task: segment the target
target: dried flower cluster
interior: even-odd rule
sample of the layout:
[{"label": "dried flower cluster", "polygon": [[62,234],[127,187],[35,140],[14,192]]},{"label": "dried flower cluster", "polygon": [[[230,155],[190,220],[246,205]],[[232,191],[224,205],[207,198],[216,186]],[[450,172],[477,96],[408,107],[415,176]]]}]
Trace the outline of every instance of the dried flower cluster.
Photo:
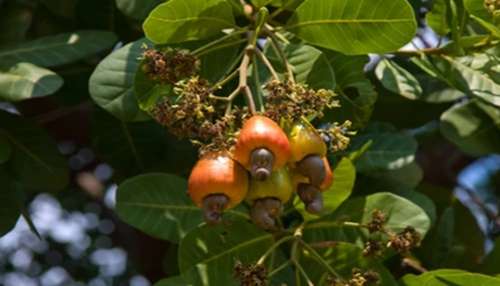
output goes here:
[{"label": "dried flower cluster", "polygon": [[486,9],[487,9],[489,13],[494,14],[499,13],[496,11],[500,10],[500,0],[484,0],[484,5]]},{"label": "dried flower cluster", "polygon": [[363,272],[361,269],[355,268],[352,271],[352,276],[346,281],[338,278],[330,277],[327,281],[327,285],[332,286],[366,286],[379,285],[380,281],[380,276],[377,272],[370,270]]},{"label": "dried flower cluster", "polygon": [[263,286],[268,285],[267,280],[268,280],[267,275],[267,269],[263,265],[257,264],[251,264],[245,265],[238,261],[237,261],[233,269],[235,278],[239,280],[241,286]]},{"label": "dried flower cluster", "polygon": [[181,80],[193,76],[198,72],[200,64],[199,60],[187,50],[181,50],[169,48],[167,48],[160,50],[152,49],[148,49],[143,53],[144,63],[142,66],[144,73],[151,79],[163,83],[175,84]]},{"label": "dried flower cluster", "polygon": [[207,150],[220,150],[227,149],[232,143],[232,132],[239,126],[236,113],[243,113],[243,111],[235,108],[231,113],[224,115],[224,110],[212,96],[212,88],[206,80],[195,77],[190,78],[176,83],[174,90],[175,95],[163,97],[161,101],[153,108],[151,112],[154,118],[161,124],[167,127],[170,132],[180,138],[188,138],[202,146],[201,154]]},{"label": "dried flower cluster", "polygon": [[369,239],[365,244],[364,246],[363,253],[364,256],[377,256],[381,255],[384,249],[384,245],[378,240]]},{"label": "dried flower cluster", "polygon": [[368,229],[370,233],[378,232],[382,230],[386,221],[386,216],[382,211],[378,210],[374,210],[372,214],[372,219],[367,225],[367,229]]},{"label": "dried flower cluster", "polygon": [[390,238],[389,243],[388,241],[387,247],[390,247],[400,253],[405,253],[409,251],[413,248],[419,246],[421,241],[421,236],[413,227],[409,226],[404,229],[404,230]]},{"label": "dried flower cluster", "polygon": [[318,129],[318,131],[321,135],[329,147],[332,152],[336,152],[344,150],[349,146],[350,140],[349,136],[355,135],[355,133],[349,129],[352,127],[352,122],[347,120],[342,124],[335,123],[325,128]]},{"label": "dried flower cluster", "polygon": [[304,117],[308,117],[313,116],[322,117],[325,108],[339,107],[338,101],[334,99],[335,95],[332,91],[323,89],[318,90],[310,89],[305,85],[291,82],[284,82],[273,80],[264,87],[267,92],[266,101],[266,111],[265,115],[278,122],[282,119],[292,122]]},{"label": "dried flower cluster", "polygon": [[386,248],[391,248],[400,253],[406,253],[412,249],[419,246],[421,241],[421,236],[412,226],[408,226],[402,231],[396,234],[385,228],[385,223],[388,221],[386,216],[381,210],[374,210],[372,214],[372,220],[365,225],[370,233],[375,233],[379,232],[387,235],[389,238],[385,246],[381,241],[371,239],[366,242],[363,251],[363,255],[366,256],[380,255]]}]

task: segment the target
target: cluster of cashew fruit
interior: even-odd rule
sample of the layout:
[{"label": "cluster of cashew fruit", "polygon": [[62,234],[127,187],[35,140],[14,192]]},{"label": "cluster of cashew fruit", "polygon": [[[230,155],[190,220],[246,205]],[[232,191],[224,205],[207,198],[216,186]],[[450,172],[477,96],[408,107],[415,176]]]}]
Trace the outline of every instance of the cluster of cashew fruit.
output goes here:
[{"label": "cluster of cashew fruit", "polygon": [[203,210],[205,221],[212,224],[220,222],[224,210],[235,207],[244,200],[251,206],[250,216],[253,222],[260,227],[266,229],[276,229],[276,219],[281,215],[284,204],[289,201],[295,190],[303,202],[307,211],[311,213],[318,213],[323,209],[322,191],[328,189],[333,180],[333,174],[326,156],[327,147],[321,136],[317,132],[308,122],[303,121],[294,123],[286,132],[274,121],[264,116],[256,115],[247,120],[240,131],[235,145],[231,150],[206,154],[199,160],[192,170],[188,184],[188,192],[194,203]]}]

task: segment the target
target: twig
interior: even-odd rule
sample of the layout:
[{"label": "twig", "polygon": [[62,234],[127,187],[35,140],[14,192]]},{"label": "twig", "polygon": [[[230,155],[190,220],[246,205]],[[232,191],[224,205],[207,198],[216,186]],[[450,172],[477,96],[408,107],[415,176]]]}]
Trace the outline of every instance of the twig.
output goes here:
[{"label": "twig", "polygon": [[250,45],[246,47],[246,51],[241,63],[239,70],[240,75],[239,80],[240,80],[238,89],[246,95],[246,97],[249,109],[252,115],[257,114],[255,104],[252,93],[248,85],[247,79],[248,73],[248,67],[250,62],[250,58],[252,53],[255,47]]},{"label": "twig", "polygon": [[[279,80],[279,76],[267,57],[257,48],[256,47],[255,52],[258,57],[264,64],[267,68],[271,74],[274,80]],[[255,68],[257,67],[255,64]]]},{"label": "twig", "polygon": [[402,263],[403,266],[406,266],[411,268],[419,272],[420,273],[424,273],[428,271],[428,270],[419,263],[416,261],[410,258],[403,258]]}]

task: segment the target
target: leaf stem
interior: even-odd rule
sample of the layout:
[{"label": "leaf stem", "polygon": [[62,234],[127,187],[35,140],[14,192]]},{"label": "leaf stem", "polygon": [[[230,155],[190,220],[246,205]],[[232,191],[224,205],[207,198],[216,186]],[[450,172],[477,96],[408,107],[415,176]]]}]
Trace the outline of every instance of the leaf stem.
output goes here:
[{"label": "leaf stem", "polygon": [[295,238],[294,236],[290,236],[290,235],[282,238],[275,242],[260,258],[257,263],[257,265],[261,265],[265,262],[266,258],[274,252],[274,250],[282,244],[286,242]]},{"label": "leaf stem", "polygon": [[242,29],[240,30],[234,31],[221,37],[202,46],[193,51],[192,53],[198,56],[207,53],[206,51],[219,44],[224,42],[228,39],[235,36],[240,35],[247,32],[247,30],[246,29]]},{"label": "leaf stem", "polygon": [[246,39],[239,39],[239,40],[231,42],[221,44],[221,45],[214,46],[211,48],[204,50],[199,51],[197,50],[196,50],[192,53],[198,57],[200,57],[204,55],[215,51],[221,49],[244,43],[245,41],[246,43]]},{"label": "leaf stem", "polygon": [[280,272],[282,270],[291,264],[293,262],[290,260],[288,260],[286,261],[279,266],[274,269],[268,274],[268,278],[269,278]]},{"label": "leaf stem", "polygon": [[236,77],[239,73],[239,68],[236,69],[232,71],[229,75],[221,80],[215,84],[214,83],[213,89],[216,90],[220,88]]},{"label": "leaf stem", "polygon": [[291,66],[288,61],[284,52],[279,43],[279,41],[274,32],[268,29],[267,28],[267,33],[271,41],[270,42],[274,49],[277,53],[281,60],[287,72],[287,79],[293,83],[295,82],[293,71]]},{"label": "leaf stem", "polygon": [[307,243],[302,240],[299,240],[300,244],[315,257],[315,261],[316,260],[321,264],[332,274],[338,278],[341,278],[341,276],[331,267],[327,261],[325,261],[323,257],[313,248]]}]

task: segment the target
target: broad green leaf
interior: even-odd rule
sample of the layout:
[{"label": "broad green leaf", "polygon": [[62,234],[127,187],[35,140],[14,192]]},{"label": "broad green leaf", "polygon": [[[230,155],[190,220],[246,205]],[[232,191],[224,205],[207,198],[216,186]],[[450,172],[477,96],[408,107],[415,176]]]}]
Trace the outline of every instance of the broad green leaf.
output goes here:
[{"label": "broad green leaf", "polygon": [[446,3],[447,0],[434,0],[432,3],[432,7],[430,11],[426,14],[425,18],[427,23],[438,35],[445,36],[451,31],[448,22],[447,15],[448,11]]},{"label": "broad green leaf", "polygon": [[412,136],[404,133],[385,130],[372,130],[368,129],[352,139],[352,143],[351,148],[356,149],[369,141],[373,141],[370,147],[355,163],[357,171],[368,173],[375,170],[392,170],[401,168],[413,162],[416,150],[417,150],[417,142]]},{"label": "broad green leaf", "polygon": [[127,45],[109,55],[99,63],[89,80],[89,92],[94,101],[101,107],[123,121],[142,121],[150,119],[144,112],[140,110],[134,92],[133,87],[135,75],[140,62],[139,58],[143,53],[142,45],[147,41],[143,40],[138,40]]},{"label": "broad green leaf", "polygon": [[436,226],[428,234],[421,247],[417,251],[418,255],[422,260],[424,264],[432,268],[459,268],[471,271],[479,269],[480,258],[484,256],[484,247],[485,237],[475,218],[468,208],[464,207],[459,201],[454,201],[442,211]]},{"label": "broad green leaf", "polygon": [[135,75],[134,82],[134,92],[140,108],[144,111],[151,112],[156,105],[162,98],[174,95],[173,89],[173,85],[168,83],[163,83],[150,79],[141,67],[143,66],[144,62],[140,64],[140,65]]},{"label": "broad green leaf", "polygon": [[[356,268],[362,271],[376,271],[380,276],[379,285],[390,286],[398,286],[397,282],[387,268],[379,260],[363,256],[363,250],[354,244],[342,242],[338,242],[334,247],[323,251],[317,250],[318,253],[323,256],[324,260],[344,279],[347,280],[352,277],[352,270]],[[300,258],[300,262],[309,276],[313,281],[314,285],[328,285],[326,281],[329,275],[331,275],[326,268],[315,260],[313,254],[306,250],[304,250]]]},{"label": "broad green leaf", "polygon": [[221,33],[221,30],[235,27],[231,4],[224,0],[171,0],[156,7],[144,22],[143,28],[148,39],[157,44],[169,44],[204,39]]},{"label": "broad green leaf", "polygon": [[[332,186],[323,192],[324,208],[320,215],[321,216],[332,213],[336,209],[350,196],[353,189],[356,176],[356,171],[351,161],[347,158],[343,158],[333,171],[334,179]],[[297,195],[294,204],[306,221],[316,219],[317,217],[306,212],[303,205]]]},{"label": "broad green leaf", "polygon": [[325,119],[329,121],[337,121],[341,122],[347,120],[353,121],[353,127],[358,129],[364,127],[368,122],[372,113],[374,105],[377,99],[377,95],[371,83],[365,75],[364,68],[370,59],[366,56],[348,56],[338,53],[324,50],[324,52],[334,70],[336,81],[336,92],[342,108],[336,108],[326,114]]},{"label": "broad green leaf", "polygon": [[[294,43],[282,46],[283,51],[286,56],[288,61],[291,66],[297,82],[308,84],[309,87],[317,89],[323,88],[332,90],[336,87],[335,72],[331,64],[325,54],[321,51],[309,45]],[[269,43],[265,48],[266,55],[278,73],[284,77],[286,70],[284,65],[281,59]],[[268,79],[270,79],[270,74],[264,65],[260,63],[259,72],[265,76],[261,76],[261,81],[265,82]]]},{"label": "broad green leaf", "polygon": [[[497,69],[496,72],[493,68],[498,65],[500,61],[496,58],[490,57],[488,62],[484,62],[484,57],[475,56],[471,56],[460,58],[453,58],[446,56],[442,56],[443,62],[439,63],[443,65],[443,74],[446,74],[449,78],[452,85],[466,94],[473,95],[496,106],[500,106],[500,82],[495,81],[490,74],[499,75],[500,73]],[[474,63],[479,60],[483,66],[479,67]]]},{"label": "broad green leaf", "polygon": [[401,278],[400,283],[403,286],[419,286],[423,285],[428,286],[468,286],[472,285],[491,286],[495,286],[500,285],[500,278],[498,278],[477,273],[472,273],[456,269],[438,269],[440,270],[431,271],[420,275],[408,274]]},{"label": "broad green leaf", "polygon": [[12,152],[12,148],[6,136],[1,133],[0,134],[0,164],[2,164],[8,161],[10,158]]},{"label": "broad green leaf", "polygon": [[410,163],[399,168],[392,169],[388,170],[378,170],[376,169],[363,173],[371,178],[370,183],[365,187],[370,188],[370,185],[374,187],[377,186],[381,189],[397,189],[404,188],[404,189],[416,187],[421,181],[423,177],[423,171],[417,163],[413,161]]},{"label": "broad green leaf", "polygon": [[485,20],[490,21],[493,23],[493,19],[492,14],[490,14],[485,6],[485,1],[477,0],[464,0],[464,5],[468,12],[473,15]]},{"label": "broad green leaf", "polygon": [[20,101],[33,98],[46,96],[55,93],[63,84],[63,79],[55,73],[47,69],[41,68],[29,63],[19,63],[5,69],[0,68],[0,98],[9,101]]},{"label": "broad green leaf", "polygon": [[384,53],[396,50],[410,41],[416,32],[416,23],[412,7],[404,0],[376,0],[370,1],[354,0],[340,0],[336,1],[326,0],[305,0],[296,10],[292,17],[288,22],[286,28],[308,43],[349,54]]},{"label": "broad green leaf", "polygon": [[0,193],[0,237],[4,235],[14,227],[17,221],[20,214],[20,203],[19,198],[13,185],[9,177],[4,168],[0,165],[0,186],[2,186]]},{"label": "broad green leaf", "polygon": [[186,175],[197,158],[195,150],[188,141],[182,141],[177,139],[171,135],[160,125],[152,121],[144,122],[125,123],[103,111],[99,110],[93,114],[92,123],[92,144],[99,156],[113,167],[115,178],[119,180],[125,178],[146,172],[168,172],[182,175]]},{"label": "broad green leaf", "polygon": [[496,26],[493,24],[473,15],[469,16],[482,26],[494,36],[498,38],[500,38],[500,27]]},{"label": "broad green leaf", "polygon": [[[134,177],[123,182],[119,187],[117,193],[117,213],[124,221],[145,232],[156,237],[175,242],[179,241],[191,230],[195,228],[203,222],[201,209],[194,205],[187,194],[187,184],[186,180],[173,175],[157,173],[151,173]],[[246,217],[246,215],[233,211],[228,211],[229,214],[233,214],[242,217]]]},{"label": "broad green leaf", "polygon": [[488,105],[476,100],[472,100],[467,102],[458,103],[442,114],[440,126],[441,132],[446,138],[458,146],[462,150],[467,153],[474,155],[481,155],[500,152],[500,113],[499,109]]},{"label": "broad green leaf", "polygon": [[182,277],[180,276],[174,276],[176,277],[172,277],[164,279],[163,279],[154,284],[154,286],[193,286],[190,284],[186,283]]},{"label": "broad green leaf", "polygon": [[374,210],[379,210],[386,214],[387,220],[385,227],[394,232],[399,232],[408,226],[411,226],[424,237],[430,227],[430,219],[424,210],[410,201],[404,198],[391,193],[376,193],[365,197],[358,197],[347,200],[332,214],[324,217],[315,221],[308,222],[304,229],[304,237],[309,241],[323,241],[336,240],[353,242],[360,242],[359,240],[368,237],[367,230],[347,226],[343,228],[342,221],[356,222],[365,224],[372,220],[372,214]]},{"label": "broad green leaf", "polygon": [[13,179],[17,181],[27,188],[42,191],[55,190],[59,190],[66,186],[68,182],[68,171],[66,159],[59,152],[56,143],[45,131],[24,118],[4,111],[0,111],[0,133],[7,137],[13,149],[12,155],[7,165]]},{"label": "broad green leaf", "polygon": [[419,98],[422,94],[422,89],[419,82],[417,80],[412,74],[405,69],[394,62],[388,59],[382,59],[378,64],[375,71],[375,74],[385,88],[393,92],[409,99],[415,99]]},{"label": "broad green leaf", "polygon": [[403,189],[398,190],[394,190],[393,193],[409,200],[423,209],[426,213],[431,221],[431,225],[434,225],[437,219],[437,212],[436,207],[432,199],[422,193],[415,190]]},{"label": "broad green leaf", "polygon": [[43,67],[50,67],[62,65],[77,61],[88,57],[111,47],[116,41],[116,37],[113,33],[105,31],[95,31],[89,30],[87,31],[80,31],[52,36],[48,36],[31,41],[5,47],[0,50],[0,62],[2,66],[8,66],[20,62],[28,62]]},{"label": "broad green leaf", "polygon": [[154,7],[163,2],[167,1],[169,0],[116,0],[116,4],[119,10],[127,16],[137,20],[145,20],[148,15]]},{"label": "broad green leaf", "polygon": [[500,238],[497,238],[495,241],[494,247],[492,251],[487,255],[483,261],[482,267],[481,268],[482,272],[489,274],[500,274],[500,268],[498,268],[498,263],[500,260]]},{"label": "broad green leaf", "polygon": [[272,234],[262,231],[252,224],[244,221],[239,221],[226,225],[210,226],[206,225],[195,229],[188,234],[180,243],[179,255],[179,265],[182,276],[186,281],[196,285],[220,285],[235,286],[240,284],[235,280],[233,274],[233,268],[236,261],[240,261],[245,264],[251,263],[255,263],[273,243],[273,238]]}]

